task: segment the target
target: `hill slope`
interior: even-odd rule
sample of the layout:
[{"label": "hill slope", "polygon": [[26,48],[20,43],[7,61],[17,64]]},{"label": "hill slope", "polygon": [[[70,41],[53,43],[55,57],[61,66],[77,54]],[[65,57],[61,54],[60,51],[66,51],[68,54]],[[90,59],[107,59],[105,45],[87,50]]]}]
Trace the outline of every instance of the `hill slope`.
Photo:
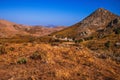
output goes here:
[{"label": "hill slope", "polygon": [[[0,79],[3,80],[120,80],[120,66],[110,59],[99,58],[98,59],[99,55],[98,53],[96,57],[94,54],[95,53],[91,51],[84,47],[85,48],[77,49],[80,47],[70,46],[72,47],[58,46],[52,46],[48,44],[37,44],[27,43],[27,45],[21,44],[11,44],[11,43],[7,45],[8,46],[3,45],[8,53],[3,55],[0,55]],[[14,50],[10,49],[11,47],[15,49]]]},{"label": "hill slope", "polygon": [[21,27],[21,26],[11,22],[4,20],[0,20],[0,37],[11,37],[16,35],[17,34],[21,34],[22,33],[24,35],[28,35],[28,33],[24,31],[25,27]]},{"label": "hill slope", "polygon": [[9,38],[15,36],[19,36],[17,35],[21,36],[19,35],[23,36],[27,35],[38,36],[42,36],[50,34],[50,33],[58,31],[63,29],[64,28],[66,27],[60,26],[52,28],[50,28],[42,26],[31,26],[21,25],[14,23],[4,20],[0,20],[0,37],[3,38]]},{"label": "hill slope", "polygon": [[79,39],[80,38],[87,37],[92,34],[92,33],[97,31],[98,30],[103,29],[113,20],[119,17],[119,16],[116,15],[110,12],[109,11],[102,8],[100,8],[98,9],[91,14],[87,17],[81,21],[71,26],[70,27],[60,31],[52,34],[53,35],[57,35],[58,37],[62,37],[60,36],[65,37],[69,37]]}]

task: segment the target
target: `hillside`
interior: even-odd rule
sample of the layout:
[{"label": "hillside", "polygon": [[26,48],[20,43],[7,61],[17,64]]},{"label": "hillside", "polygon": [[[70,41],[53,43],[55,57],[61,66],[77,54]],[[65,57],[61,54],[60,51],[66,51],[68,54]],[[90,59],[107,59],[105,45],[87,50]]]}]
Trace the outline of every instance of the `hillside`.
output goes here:
[{"label": "hillside", "polygon": [[52,28],[41,26],[33,26],[28,30],[26,30],[27,32],[33,36],[39,37],[42,36],[48,35],[54,32],[60,31],[61,30],[65,28],[64,26],[57,26]]},{"label": "hillside", "polygon": [[78,46],[52,46],[49,44],[45,44],[27,43],[18,44],[14,43],[10,43],[12,44],[5,44],[1,46],[3,50],[3,48],[6,50],[2,51],[5,53],[0,53],[0,80],[97,80],[95,79],[102,80],[119,80],[120,78],[120,65],[116,63],[111,59],[106,59],[100,55],[99,54],[96,54],[88,49],[89,48]]},{"label": "hillside", "polygon": [[0,20],[0,37],[3,38],[8,38],[16,36],[20,35],[18,36],[27,36],[25,35],[38,36],[36,37],[47,35],[53,32],[54,32],[64,29],[62,28],[66,28],[62,26],[57,26],[53,28],[50,28],[42,26],[30,26],[22,25],[14,23],[4,20]]},{"label": "hillside", "polygon": [[28,35],[28,33],[24,31],[25,27],[22,28],[21,26],[11,22],[4,20],[0,20],[0,37],[11,37],[16,35],[17,34],[21,34],[22,33],[24,35]]},{"label": "hillside", "polygon": [[116,15],[105,9],[101,8],[98,9],[92,13],[87,17],[81,21],[73,25],[68,28],[65,29],[52,34],[53,35],[55,35],[59,37],[69,37],[78,39],[90,36],[90,35],[98,30],[106,28],[106,27],[110,22],[116,18],[120,17]]},{"label": "hillside", "polygon": [[99,30],[91,34],[92,39],[87,40],[87,39],[84,41],[80,43],[84,45],[95,52],[99,53],[103,53],[101,54],[104,55],[108,57],[113,56],[114,56],[113,59],[114,59],[119,62],[120,62],[120,18],[117,18],[113,20],[106,26],[106,28]]}]

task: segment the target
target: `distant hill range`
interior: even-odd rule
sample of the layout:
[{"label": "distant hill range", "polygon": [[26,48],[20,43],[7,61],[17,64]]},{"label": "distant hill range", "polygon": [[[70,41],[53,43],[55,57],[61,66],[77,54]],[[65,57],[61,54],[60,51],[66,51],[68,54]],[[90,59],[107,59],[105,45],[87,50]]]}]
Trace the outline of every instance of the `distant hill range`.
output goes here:
[{"label": "distant hill range", "polygon": [[107,33],[111,31],[109,30],[114,31],[113,28],[114,26],[114,30],[116,28],[120,28],[120,16],[117,15],[112,13],[112,12],[109,11],[105,9],[101,8],[100,8],[98,9],[91,14],[87,17],[81,21],[69,27],[57,32],[52,33],[51,35],[54,36],[52,35],[59,37],[66,37],[70,38],[79,39],[91,36],[92,35],[99,31],[103,30],[104,33]]},{"label": "distant hill range", "polygon": [[14,23],[4,20],[0,20],[0,38],[8,38],[18,36],[27,36],[25,35],[38,36],[36,37],[47,35],[54,32],[61,30],[65,28],[64,26],[58,26],[50,28],[49,27],[39,26],[30,26],[22,25]]},{"label": "distant hill range", "polygon": [[105,9],[101,8],[100,8],[96,10],[91,14],[87,17],[81,21],[73,25],[66,28],[67,27],[61,26],[52,27],[36,26],[30,26],[22,25],[14,23],[4,20],[0,20],[0,38],[8,38],[16,36],[24,36],[28,35],[38,37],[48,35],[55,36],[59,38],[66,38],[64,37],[72,38],[78,40],[82,38],[85,38],[90,36],[93,35],[97,34],[100,35],[104,33],[105,34],[109,34],[111,32],[115,31],[116,28],[120,28],[120,16],[117,15]]}]

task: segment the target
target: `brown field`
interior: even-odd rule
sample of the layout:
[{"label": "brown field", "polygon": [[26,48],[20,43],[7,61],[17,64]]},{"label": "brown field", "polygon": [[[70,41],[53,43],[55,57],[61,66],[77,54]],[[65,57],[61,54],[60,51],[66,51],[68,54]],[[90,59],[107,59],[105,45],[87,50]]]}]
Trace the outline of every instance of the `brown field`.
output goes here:
[{"label": "brown field", "polygon": [[0,45],[1,46],[0,51],[0,80],[120,80],[120,64],[115,62],[115,61],[110,58],[102,58],[94,52],[85,47],[81,45],[77,46],[70,46],[72,45],[66,46],[51,46],[50,44],[40,43],[5,43]]}]

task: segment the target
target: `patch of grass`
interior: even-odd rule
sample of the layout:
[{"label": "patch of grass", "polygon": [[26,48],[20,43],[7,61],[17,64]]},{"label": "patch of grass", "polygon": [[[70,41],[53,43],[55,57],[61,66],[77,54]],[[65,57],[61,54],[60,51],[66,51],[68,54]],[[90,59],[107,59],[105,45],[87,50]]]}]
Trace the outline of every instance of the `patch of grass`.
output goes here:
[{"label": "patch of grass", "polygon": [[77,35],[78,37],[77,30],[79,26],[79,24],[75,24],[77,25],[73,25],[72,27],[67,27],[67,28],[57,32],[55,32],[50,35],[53,35],[51,36],[56,35],[57,38],[66,37],[70,38],[69,37],[75,38]]},{"label": "patch of grass", "polygon": [[27,63],[27,59],[25,58],[21,58],[16,62],[19,64],[26,64]]}]

